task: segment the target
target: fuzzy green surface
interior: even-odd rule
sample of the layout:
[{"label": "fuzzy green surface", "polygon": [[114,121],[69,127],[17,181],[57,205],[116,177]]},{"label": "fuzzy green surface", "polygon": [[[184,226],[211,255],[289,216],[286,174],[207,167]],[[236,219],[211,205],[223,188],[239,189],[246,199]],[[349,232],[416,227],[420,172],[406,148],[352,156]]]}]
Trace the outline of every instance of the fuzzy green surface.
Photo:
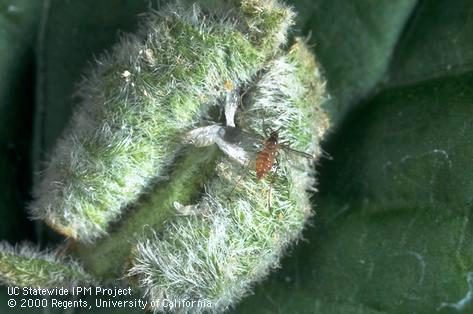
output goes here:
[{"label": "fuzzy green surface", "polygon": [[124,276],[125,272],[130,265],[130,255],[138,237],[144,231],[161,230],[169,219],[177,213],[173,205],[175,201],[182,203],[191,202],[200,192],[201,187],[214,171],[215,159],[222,154],[215,147],[201,148],[185,149],[186,154],[178,158],[170,173],[170,180],[163,184],[159,184],[152,188],[147,195],[142,196],[121,222],[114,226],[108,236],[98,240],[93,244],[80,244],[73,250],[72,255],[79,260],[86,269],[96,277],[106,281],[110,281]]},{"label": "fuzzy green surface", "polygon": [[[127,204],[134,201],[150,182],[164,177],[163,167],[171,163],[179,134],[191,128],[223,92],[225,81],[231,81],[238,85],[249,80],[274,52],[291,20],[292,14],[288,9],[272,1],[242,1],[244,11],[235,17],[210,16],[204,17],[196,6],[186,9],[176,6],[149,15],[139,34],[127,36],[106,55],[98,61],[97,68],[92,70],[82,84],[79,94],[82,100],[68,128],[58,143],[44,172],[42,180],[35,188],[36,199],[31,206],[33,214],[63,234],[81,241],[89,242],[105,234],[110,223],[118,218]],[[270,34],[261,40],[251,34],[264,29],[266,18]]]},{"label": "fuzzy green surface", "polygon": [[[137,245],[134,262],[130,274],[139,276],[142,288],[151,300],[171,299],[208,300],[212,303],[212,311],[220,311],[234,304],[246,294],[253,283],[264,278],[270,270],[276,266],[285,249],[298,238],[311,212],[307,191],[314,183],[311,162],[304,158],[281,152],[278,159],[279,171],[260,181],[256,179],[253,168],[246,174],[244,167],[225,157],[218,159],[215,176],[206,184],[205,193],[196,207],[196,211],[193,215],[177,217],[170,221],[159,234],[144,233],[143,239]],[[319,157],[320,151],[317,145],[321,135],[315,130],[326,125],[326,117],[320,110],[320,106],[326,98],[323,82],[312,58],[300,60],[309,56],[304,44],[300,40],[291,49],[288,57],[280,57],[268,63],[263,74],[253,83],[255,88],[248,91],[251,102],[244,103],[237,120],[244,129],[253,132],[261,132],[264,120],[265,126],[275,130],[280,128],[281,141],[290,139],[291,145]],[[206,309],[195,307],[197,313]],[[262,140],[256,135],[253,140]]]},{"label": "fuzzy green surface", "polygon": [[80,284],[88,284],[92,282],[92,278],[84,272],[80,266],[72,260],[59,257],[57,252],[51,251],[43,252],[33,246],[25,244],[18,245],[14,247],[4,242],[0,244],[0,282],[5,285],[11,286],[52,288],[53,287],[71,287]]}]

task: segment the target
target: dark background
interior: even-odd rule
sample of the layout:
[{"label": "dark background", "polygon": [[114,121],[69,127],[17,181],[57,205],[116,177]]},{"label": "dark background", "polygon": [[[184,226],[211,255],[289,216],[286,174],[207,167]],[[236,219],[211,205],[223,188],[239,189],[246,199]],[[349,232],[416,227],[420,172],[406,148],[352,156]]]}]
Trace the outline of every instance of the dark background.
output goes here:
[{"label": "dark background", "polygon": [[[471,130],[473,125],[473,2],[466,0],[437,1],[393,0],[300,0],[292,3],[300,14],[297,27],[299,34],[309,35],[311,44],[323,69],[332,98],[330,104],[333,128],[323,147],[331,158],[322,159],[318,165],[319,193],[313,197],[315,216],[304,233],[304,240],[296,245],[269,278],[256,286],[255,294],[245,299],[234,311],[241,313],[395,313],[473,312],[473,287],[467,276],[473,271],[471,208],[473,200],[473,151]],[[137,14],[159,2],[140,0],[42,0],[0,0],[0,239],[13,243],[29,240],[43,247],[61,240],[39,222],[30,222],[27,209],[36,172],[70,116],[75,86],[92,60],[119,38],[121,32],[134,31],[138,20]],[[7,293],[0,293],[0,311],[7,313],[13,312],[6,305]],[[117,308],[113,313],[126,312]]]}]

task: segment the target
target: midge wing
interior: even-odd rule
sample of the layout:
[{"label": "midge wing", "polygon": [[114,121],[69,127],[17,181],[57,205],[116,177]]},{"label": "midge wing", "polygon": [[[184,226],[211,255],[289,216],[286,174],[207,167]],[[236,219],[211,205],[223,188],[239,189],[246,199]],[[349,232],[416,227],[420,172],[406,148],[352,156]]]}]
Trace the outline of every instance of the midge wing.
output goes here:
[{"label": "midge wing", "polygon": [[[229,147],[237,147],[246,153],[244,165],[245,164],[250,161],[255,161],[259,152],[263,150],[267,138],[257,133],[248,131],[237,127],[228,127],[222,127],[223,132],[220,137],[225,142],[223,145],[219,145],[222,150],[230,157],[234,159],[235,153],[231,153]],[[294,166],[306,161],[312,163],[316,159],[315,155],[291,148],[289,145],[283,143],[278,145],[278,152],[283,151],[286,156],[282,158],[290,164]],[[306,160],[300,160],[301,158]]]},{"label": "midge wing", "polygon": [[298,157],[300,158],[304,158],[311,162],[315,160],[316,159],[315,155],[304,152],[297,150],[293,149],[289,146],[284,144],[281,144],[280,146],[284,152],[290,156]]}]

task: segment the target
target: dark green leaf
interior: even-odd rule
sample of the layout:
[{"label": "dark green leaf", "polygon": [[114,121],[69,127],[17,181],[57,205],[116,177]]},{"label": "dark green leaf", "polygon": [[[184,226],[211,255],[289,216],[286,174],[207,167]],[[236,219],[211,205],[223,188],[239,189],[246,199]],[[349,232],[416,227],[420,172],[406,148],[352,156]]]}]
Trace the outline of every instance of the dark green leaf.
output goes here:
[{"label": "dark green leaf", "polygon": [[25,222],[26,213],[25,206],[28,197],[31,174],[30,161],[31,127],[32,114],[34,107],[34,83],[33,79],[34,59],[34,46],[41,8],[41,1],[32,1],[18,0],[12,1],[0,0],[0,179],[1,192],[0,197],[0,239],[12,241],[30,237],[32,233],[32,224]]},{"label": "dark green leaf", "polygon": [[412,18],[407,28],[406,34],[400,42],[390,69],[388,85],[404,85],[427,80],[448,75],[451,76],[468,72],[473,69],[473,42],[470,37],[473,29],[473,2],[463,0],[454,0],[452,1],[422,1]]},{"label": "dark green leaf", "polygon": [[410,16],[417,1],[413,0],[392,1],[388,0],[376,1],[366,0],[356,1],[334,0],[324,0],[314,1],[294,1],[295,9],[300,12],[301,19],[300,24],[306,34],[311,34],[311,41],[315,46],[315,52],[325,71],[329,90],[336,99],[333,103],[334,117],[338,119],[344,116],[347,110],[358,105],[361,99],[371,95],[388,70],[392,56],[406,23]]}]

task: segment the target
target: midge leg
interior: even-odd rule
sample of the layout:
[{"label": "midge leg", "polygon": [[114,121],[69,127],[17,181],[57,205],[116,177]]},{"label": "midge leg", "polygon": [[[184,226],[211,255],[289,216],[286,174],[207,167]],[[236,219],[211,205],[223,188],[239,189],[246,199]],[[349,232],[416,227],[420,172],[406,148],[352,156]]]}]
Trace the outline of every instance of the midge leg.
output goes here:
[{"label": "midge leg", "polygon": [[245,178],[247,173],[248,173],[249,167],[251,165],[251,161],[249,160],[248,160],[244,168],[243,173],[234,185],[233,187],[230,191],[227,197],[228,200],[240,182]]},{"label": "midge leg", "polygon": [[271,208],[272,188],[272,186],[276,180],[277,176],[277,171],[279,170],[280,166],[278,158],[275,158],[275,166],[273,171],[272,172],[272,177],[269,185],[268,198],[268,211],[270,214],[272,213]]}]

